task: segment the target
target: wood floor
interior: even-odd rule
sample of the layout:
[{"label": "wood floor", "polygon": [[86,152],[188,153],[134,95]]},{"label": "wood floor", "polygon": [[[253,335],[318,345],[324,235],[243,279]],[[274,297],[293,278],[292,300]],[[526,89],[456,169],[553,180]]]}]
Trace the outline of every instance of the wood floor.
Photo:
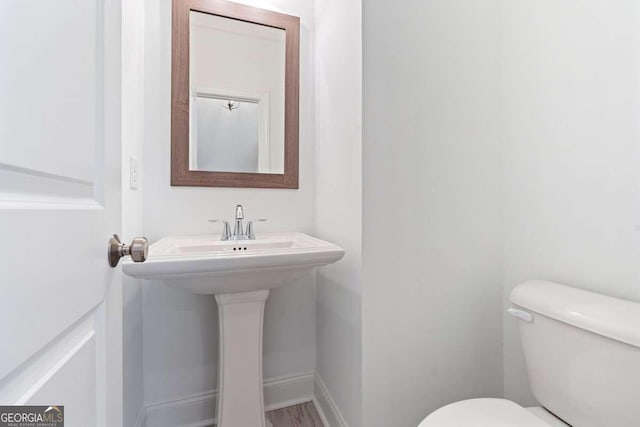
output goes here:
[{"label": "wood floor", "polygon": [[[271,422],[273,427],[325,427],[320,418],[312,402],[305,403],[272,411],[266,413],[266,418]],[[212,425],[211,427],[216,427],[218,426]]]},{"label": "wood floor", "polygon": [[316,410],[312,402],[308,402],[302,404],[281,409],[272,411],[266,413],[267,418],[273,425],[273,427],[324,427]]}]

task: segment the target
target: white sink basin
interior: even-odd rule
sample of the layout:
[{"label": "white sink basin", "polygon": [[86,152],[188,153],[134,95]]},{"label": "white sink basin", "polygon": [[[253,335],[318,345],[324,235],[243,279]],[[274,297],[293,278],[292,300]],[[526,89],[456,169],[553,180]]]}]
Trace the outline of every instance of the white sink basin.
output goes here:
[{"label": "white sink basin", "polygon": [[255,240],[231,241],[221,241],[219,236],[167,237],[150,246],[147,260],[143,263],[123,262],[124,273],[137,278],[161,280],[171,286],[199,294],[215,294],[219,313],[220,342],[219,373],[220,394],[217,400],[218,427],[236,427],[240,426],[269,427],[264,415],[262,360],[262,329],[265,303],[269,294],[269,289],[288,283],[310,272],[313,268],[336,262],[344,256],[344,250],[335,245],[301,233],[260,234]]},{"label": "white sink basin", "polygon": [[124,274],[143,279],[159,279],[174,287],[201,294],[224,294],[244,292],[273,288],[297,279],[316,267],[336,262],[344,256],[344,250],[335,245],[301,233],[271,233],[259,235],[255,240],[229,241],[221,241],[219,236],[192,236],[164,238],[150,246],[147,260],[143,263],[135,263],[129,260],[123,263]]}]

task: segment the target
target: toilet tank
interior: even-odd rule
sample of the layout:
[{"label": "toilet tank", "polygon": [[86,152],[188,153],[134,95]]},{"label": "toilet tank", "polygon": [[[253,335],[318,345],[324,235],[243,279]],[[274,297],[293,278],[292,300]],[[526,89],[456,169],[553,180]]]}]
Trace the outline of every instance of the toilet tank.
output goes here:
[{"label": "toilet tank", "polygon": [[540,404],[559,418],[574,427],[640,427],[640,303],[610,297],[547,281],[530,281],[518,285],[511,293],[513,308],[509,311],[517,317],[532,392]]}]

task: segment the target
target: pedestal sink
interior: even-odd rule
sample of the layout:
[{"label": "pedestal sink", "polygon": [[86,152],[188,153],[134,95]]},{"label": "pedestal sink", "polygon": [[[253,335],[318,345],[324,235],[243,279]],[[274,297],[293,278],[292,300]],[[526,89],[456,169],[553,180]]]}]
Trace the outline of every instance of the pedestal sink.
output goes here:
[{"label": "pedestal sink", "polygon": [[219,390],[217,406],[218,427],[266,427],[264,412],[262,367],[262,326],[265,302],[271,289],[295,280],[309,273],[313,268],[336,262],[344,256],[344,250],[335,245],[301,233],[260,234],[255,240],[221,241],[219,236],[165,237],[150,247],[147,261],[143,263],[123,262],[123,273],[137,278],[161,280],[170,286],[201,294],[214,294],[219,308],[220,346],[219,371]]}]

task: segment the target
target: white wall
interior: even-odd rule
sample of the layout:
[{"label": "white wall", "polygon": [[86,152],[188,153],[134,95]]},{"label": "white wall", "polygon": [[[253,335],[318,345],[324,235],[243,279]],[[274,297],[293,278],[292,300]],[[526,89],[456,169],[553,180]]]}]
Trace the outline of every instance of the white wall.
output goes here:
[{"label": "white wall", "polygon": [[363,370],[363,426],[415,427],[428,413],[449,402],[472,397],[502,396],[501,330],[502,326],[500,210],[501,164],[497,94],[498,76],[499,9],[497,1],[447,0],[409,0],[392,3],[380,0],[370,0],[363,3],[363,110]]},{"label": "white wall", "polygon": [[[170,138],[171,0],[146,0],[145,45],[145,107],[144,232],[152,242],[166,235],[207,233],[220,233],[219,225],[207,223],[208,218],[232,218],[236,203],[244,204],[247,217],[265,217],[270,221],[259,225],[258,232],[294,230],[313,233],[315,220],[314,111],[313,20],[314,20],[313,0],[292,0],[252,1],[252,5],[301,16],[300,190],[229,189],[219,188],[182,188],[170,186]],[[216,386],[217,360],[217,312],[213,297],[198,296],[170,289],[157,282],[144,282],[144,356],[145,400],[148,404],[171,401],[208,392]],[[266,306],[264,345],[264,374],[266,378],[311,371],[315,369],[315,278],[311,275],[295,283],[272,291]]]},{"label": "white wall", "polygon": [[[571,1],[567,0],[504,1],[502,17],[502,63],[505,135],[505,213],[504,299],[507,307],[509,293],[515,284],[527,279],[547,279],[611,295],[640,301],[640,225],[640,150],[639,139],[640,95],[639,91],[640,5],[636,0],[597,0]],[[505,317],[504,340],[504,384],[506,396],[524,404],[534,404],[527,382],[517,329],[513,319]]]},{"label": "white wall", "polygon": [[[134,236],[143,236],[142,217],[142,181],[141,170],[143,163],[142,152],[144,133],[144,0],[131,0],[122,3],[122,149],[122,239],[128,243]],[[123,427],[134,427],[143,409],[143,361],[142,290],[140,281],[122,274],[123,281]],[[130,161],[132,157],[137,159],[139,170],[138,190],[132,190],[130,186]]]},{"label": "white wall", "polygon": [[361,12],[361,1],[325,0],[316,2],[316,229],[318,237],[337,243],[346,250],[345,257],[338,263],[319,270],[317,286],[317,374],[333,400],[345,423],[351,427],[361,426],[361,359],[362,353],[361,324],[362,208],[362,39]]}]

